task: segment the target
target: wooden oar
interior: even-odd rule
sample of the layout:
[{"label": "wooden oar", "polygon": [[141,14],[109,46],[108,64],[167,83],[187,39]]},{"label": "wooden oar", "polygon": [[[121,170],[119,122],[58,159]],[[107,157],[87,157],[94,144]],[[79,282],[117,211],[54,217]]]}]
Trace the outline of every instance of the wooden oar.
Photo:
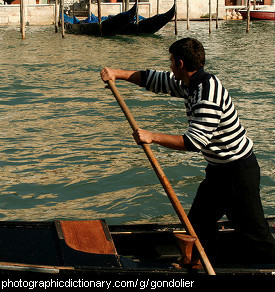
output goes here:
[{"label": "wooden oar", "polygon": [[[156,158],[153,153],[149,144],[141,144],[142,147],[148,158],[160,181],[178,216],[181,222],[185,227],[187,231],[191,236],[196,237],[197,236],[183,208],[178,198],[168,180]],[[123,112],[125,116],[133,130],[138,129],[138,126],[128,107],[121,96],[114,82],[111,80],[107,82],[111,90]],[[215,275],[215,272],[201,244],[198,238],[195,242],[195,245],[198,251],[203,265],[206,271],[210,275]]]}]

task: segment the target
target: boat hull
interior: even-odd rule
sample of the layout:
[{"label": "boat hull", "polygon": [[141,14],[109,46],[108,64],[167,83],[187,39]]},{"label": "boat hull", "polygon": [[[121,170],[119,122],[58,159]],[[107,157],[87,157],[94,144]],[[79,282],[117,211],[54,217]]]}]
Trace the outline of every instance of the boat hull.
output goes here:
[{"label": "boat hull", "polygon": [[123,34],[152,34],[156,32],[166,25],[169,21],[171,21],[174,16],[175,12],[175,5],[173,5],[172,8],[165,13],[156,15],[152,17],[141,20],[138,23],[134,22],[129,23],[121,32]]},{"label": "boat hull", "polygon": [[136,4],[128,11],[111,17],[101,22],[101,28],[97,22],[92,23],[88,23],[84,22],[73,23],[73,20],[65,22],[65,28],[67,33],[80,34],[95,36],[122,35],[150,34],[155,33],[167,24],[174,17],[175,11],[175,5],[171,6],[173,7],[165,13],[153,16],[153,17],[142,19],[137,24],[134,20],[136,9]]},{"label": "boat hull", "polygon": [[[0,222],[0,274],[5,275],[22,273],[27,274],[35,272],[41,274],[79,275],[110,276],[169,276],[177,276],[199,274],[206,274],[203,269],[195,270],[188,267],[180,268],[175,264],[181,253],[180,249],[175,238],[175,234],[185,234],[185,230],[178,224],[160,224],[108,225],[102,220],[80,221],[30,222]],[[275,266],[270,264],[244,263],[235,263],[231,254],[232,244],[232,234],[234,238],[234,231],[225,224],[221,222],[219,231],[220,243],[219,251],[221,255],[220,260],[214,267],[217,274],[224,275],[262,274],[269,275],[275,272]],[[269,220],[273,233],[275,226],[275,218]],[[116,247],[112,250],[101,248],[107,245],[112,246]],[[97,228],[89,231],[89,224]],[[94,242],[98,243],[96,247]]]},{"label": "boat hull", "polygon": [[127,11],[108,18],[100,23],[101,25],[97,22],[88,23],[84,21],[84,22],[75,23],[65,22],[65,28],[67,33],[77,34],[81,34],[93,36],[110,36],[120,34],[124,26],[128,24],[134,19],[136,12],[136,3],[131,9]]},{"label": "boat hull", "polygon": [[[275,20],[275,11],[271,11],[257,10],[251,10],[250,13],[250,19],[253,20]],[[247,11],[245,10],[241,10],[239,11],[245,20],[246,18],[247,20]]]}]

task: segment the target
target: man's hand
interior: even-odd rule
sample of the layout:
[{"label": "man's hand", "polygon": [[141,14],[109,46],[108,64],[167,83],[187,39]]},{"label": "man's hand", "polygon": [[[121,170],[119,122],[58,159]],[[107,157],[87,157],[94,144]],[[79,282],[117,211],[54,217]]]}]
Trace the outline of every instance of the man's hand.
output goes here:
[{"label": "man's hand", "polygon": [[101,72],[100,74],[103,81],[106,83],[110,80],[114,81],[118,79],[123,80],[139,85],[141,80],[141,75],[139,71],[135,71],[119,69],[111,69],[107,67],[105,67]]},{"label": "man's hand", "polygon": [[115,81],[116,79],[116,73],[115,75],[116,70],[108,68],[109,67],[105,67],[105,69],[104,67],[100,73],[101,77],[104,82],[106,82],[110,80]]},{"label": "man's hand", "polygon": [[140,145],[144,143],[149,144],[153,143],[153,133],[147,131],[139,128],[140,129],[135,130],[132,134],[137,144]]}]

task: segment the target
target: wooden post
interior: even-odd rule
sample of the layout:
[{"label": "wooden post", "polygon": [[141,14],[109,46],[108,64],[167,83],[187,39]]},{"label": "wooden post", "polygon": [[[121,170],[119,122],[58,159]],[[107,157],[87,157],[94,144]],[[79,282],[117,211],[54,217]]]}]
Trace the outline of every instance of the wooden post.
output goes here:
[{"label": "wooden post", "polygon": [[179,34],[178,33],[177,26],[177,0],[174,0],[175,8],[175,35]]},{"label": "wooden post", "polygon": [[22,39],[25,39],[25,5],[24,1],[26,0],[21,0],[20,3],[20,31],[22,34]]},{"label": "wooden post", "polygon": [[209,33],[213,32],[212,31],[212,11],[211,4],[211,0],[209,0]]},{"label": "wooden post", "polygon": [[216,29],[218,29],[218,25],[219,11],[218,13],[219,7],[219,0],[217,0],[216,7]]},{"label": "wooden post", "polygon": [[157,0],[157,14],[159,14],[159,0]]},{"label": "wooden post", "polygon": [[24,1],[20,0],[20,9],[19,13],[20,19],[20,33],[22,33],[22,16],[23,2]]},{"label": "wooden post", "polygon": [[128,11],[129,9],[129,0],[125,0],[125,11]]},{"label": "wooden post", "polygon": [[102,31],[101,16],[101,0],[97,0],[98,4],[98,20],[99,26],[100,34],[102,37]]},{"label": "wooden post", "polygon": [[187,2],[186,1],[187,5],[187,29],[188,31],[190,27],[190,23],[189,20],[190,22],[189,17],[189,0],[186,0]]},{"label": "wooden post", "polygon": [[55,0],[55,30],[56,34],[58,31],[58,27],[59,13],[57,12],[59,11],[58,7],[59,9],[58,4],[58,0]]},{"label": "wooden post", "polygon": [[247,23],[246,32],[248,33],[249,32],[250,20],[250,0],[247,0]]},{"label": "wooden post", "polygon": [[64,0],[60,0],[60,5],[61,21],[61,30],[62,38],[65,38],[65,34],[64,21]]},{"label": "wooden post", "polygon": [[139,19],[139,0],[136,0],[137,7],[136,10],[136,22],[138,25]]},{"label": "wooden post", "polygon": [[88,13],[88,17],[91,17],[91,12],[92,14],[91,7],[91,0],[89,0]]}]

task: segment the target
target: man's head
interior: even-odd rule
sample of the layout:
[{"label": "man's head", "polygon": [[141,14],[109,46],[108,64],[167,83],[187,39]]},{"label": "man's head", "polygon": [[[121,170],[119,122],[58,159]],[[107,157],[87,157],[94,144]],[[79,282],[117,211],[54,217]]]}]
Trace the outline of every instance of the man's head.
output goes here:
[{"label": "man's head", "polygon": [[186,70],[186,71],[191,72],[197,71],[205,65],[205,53],[203,45],[197,40],[192,38],[184,38],[175,42],[170,46],[169,51],[172,56],[174,60],[175,64],[176,67],[180,67],[183,64]]}]

